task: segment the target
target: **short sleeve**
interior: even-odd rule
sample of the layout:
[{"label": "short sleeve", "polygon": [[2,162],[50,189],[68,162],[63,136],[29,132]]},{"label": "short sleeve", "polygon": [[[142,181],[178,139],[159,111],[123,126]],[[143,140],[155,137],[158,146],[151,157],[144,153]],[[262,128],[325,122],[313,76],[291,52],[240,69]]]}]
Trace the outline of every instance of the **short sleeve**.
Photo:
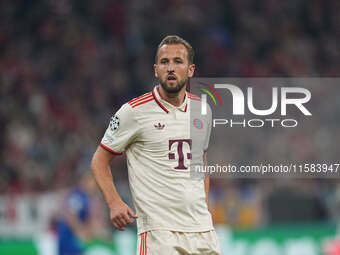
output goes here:
[{"label": "short sleeve", "polygon": [[204,143],[204,147],[203,149],[205,153],[208,150],[210,138],[212,125],[212,115],[210,107],[208,107],[208,109],[206,117],[207,128],[206,130]]},{"label": "short sleeve", "polygon": [[116,113],[115,115],[111,117],[109,125],[101,141],[100,145],[105,149],[113,153],[118,155],[122,154],[125,149],[134,139],[137,135],[138,129],[138,125],[135,119],[133,110],[128,104],[124,104]]}]

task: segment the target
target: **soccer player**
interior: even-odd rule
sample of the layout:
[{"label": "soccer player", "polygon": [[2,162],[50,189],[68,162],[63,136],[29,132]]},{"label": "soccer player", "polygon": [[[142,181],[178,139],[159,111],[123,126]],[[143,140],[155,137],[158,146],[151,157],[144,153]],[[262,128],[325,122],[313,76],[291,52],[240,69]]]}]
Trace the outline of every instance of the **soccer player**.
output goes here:
[{"label": "soccer player", "polygon": [[[155,76],[159,79],[160,85],[155,86],[153,90],[124,104],[112,118],[104,136],[93,157],[91,164],[92,171],[110,209],[110,217],[113,224],[119,231],[136,219],[138,231],[137,255],[208,254],[215,255],[220,254],[219,243],[212,224],[212,219],[207,205],[209,185],[209,178],[191,178],[189,164],[194,163],[203,166],[211,128],[211,118],[190,120],[190,110],[194,104],[199,104],[200,98],[185,91],[189,78],[193,76],[195,68],[193,61],[194,52],[190,44],[178,36],[166,36],[158,46],[154,67]],[[130,187],[136,211],[136,215],[121,199],[115,188],[110,170],[110,164],[115,155],[120,155],[126,152]],[[196,128],[202,134],[194,146],[190,134],[190,127]],[[200,149],[198,153],[193,153],[194,147]]]}]

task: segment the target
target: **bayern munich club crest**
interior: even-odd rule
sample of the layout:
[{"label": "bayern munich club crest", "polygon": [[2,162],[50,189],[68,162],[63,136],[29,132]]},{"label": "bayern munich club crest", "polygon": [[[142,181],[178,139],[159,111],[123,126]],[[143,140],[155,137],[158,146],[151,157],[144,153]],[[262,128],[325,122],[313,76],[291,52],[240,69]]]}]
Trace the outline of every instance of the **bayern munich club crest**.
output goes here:
[{"label": "bayern munich club crest", "polygon": [[116,116],[112,116],[110,122],[109,126],[110,126],[111,131],[113,131],[113,132],[117,130],[119,128],[120,122],[119,117],[115,115]]},{"label": "bayern munich club crest", "polygon": [[199,119],[195,118],[193,121],[194,127],[198,129],[202,129],[203,127],[203,122]]}]

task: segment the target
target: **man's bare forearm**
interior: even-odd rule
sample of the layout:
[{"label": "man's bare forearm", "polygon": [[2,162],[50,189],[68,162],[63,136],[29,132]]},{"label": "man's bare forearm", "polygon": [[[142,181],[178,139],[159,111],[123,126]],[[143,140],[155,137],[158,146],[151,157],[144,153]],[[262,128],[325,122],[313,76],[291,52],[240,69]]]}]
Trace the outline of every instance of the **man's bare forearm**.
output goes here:
[{"label": "man's bare forearm", "polygon": [[110,209],[110,217],[111,221],[115,227],[119,230],[123,231],[125,226],[133,222],[133,221],[139,217],[133,212],[131,208],[123,202],[116,189],[113,181],[110,166],[109,166],[114,156],[100,147],[98,147],[93,157],[91,164],[91,168],[93,172],[96,181]]},{"label": "man's bare forearm", "polygon": [[112,176],[110,167],[109,165],[113,157],[110,158],[110,157],[104,154],[103,153],[102,149],[98,148],[94,155],[91,163],[91,167],[95,180],[101,191],[110,209],[112,205],[118,201],[122,201],[115,187]]}]

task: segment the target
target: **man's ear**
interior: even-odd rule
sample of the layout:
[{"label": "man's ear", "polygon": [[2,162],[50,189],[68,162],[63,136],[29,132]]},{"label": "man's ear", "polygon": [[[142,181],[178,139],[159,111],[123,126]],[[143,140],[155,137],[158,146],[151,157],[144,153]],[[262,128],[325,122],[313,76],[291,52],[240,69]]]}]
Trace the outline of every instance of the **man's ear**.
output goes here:
[{"label": "man's ear", "polygon": [[188,77],[191,77],[189,78],[193,77],[195,69],[195,64],[190,64],[192,65],[189,65],[188,73]]},{"label": "man's ear", "polygon": [[156,78],[158,78],[157,69],[156,71],[157,67],[157,64],[155,64],[153,65],[154,69],[154,74]]}]

